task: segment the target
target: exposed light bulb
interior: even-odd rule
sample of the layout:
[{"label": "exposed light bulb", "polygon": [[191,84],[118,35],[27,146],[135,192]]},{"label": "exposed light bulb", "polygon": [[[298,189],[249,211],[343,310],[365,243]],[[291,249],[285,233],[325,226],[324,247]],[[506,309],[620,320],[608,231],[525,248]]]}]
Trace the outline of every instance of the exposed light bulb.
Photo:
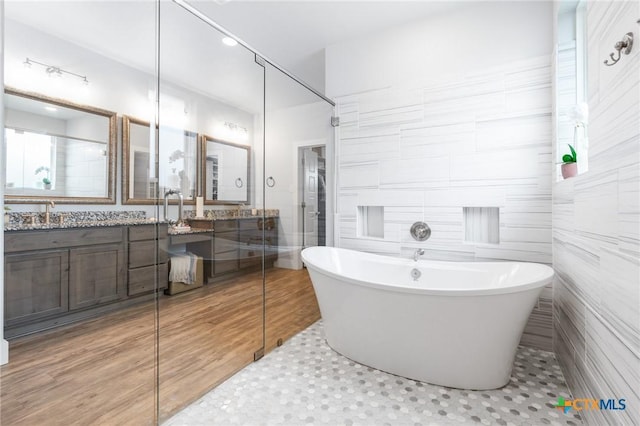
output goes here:
[{"label": "exposed light bulb", "polygon": [[228,46],[232,47],[237,45],[238,43],[236,40],[230,37],[224,37],[222,40],[223,43]]}]

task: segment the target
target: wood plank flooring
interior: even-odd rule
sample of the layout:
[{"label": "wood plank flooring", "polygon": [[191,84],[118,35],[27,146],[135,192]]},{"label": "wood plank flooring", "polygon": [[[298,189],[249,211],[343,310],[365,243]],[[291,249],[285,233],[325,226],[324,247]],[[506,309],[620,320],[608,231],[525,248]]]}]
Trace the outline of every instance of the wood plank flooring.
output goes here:
[{"label": "wood plank flooring", "polygon": [[[10,341],[10,362],[0,369],[0,424],[5,425],[129,425],[156,424],[156,373],[159,378],[159,422],[163,421],[254,360],[252,355],[263,346],[263,291],[262,274],[257,272],[174,296],[161,296],[157,317],[154,303],[145,303],[84,322]],[[286,340],[318,319],[320,315],[314,293],[306,270],[297,271],[274,268],[268,270],[264,288],[266,304],[265,318],[266,352],[276,346],[278,339]],[[157,320],[159,324],[158,342],[159,364],[155,364],[156,337],[155,326]]]}]

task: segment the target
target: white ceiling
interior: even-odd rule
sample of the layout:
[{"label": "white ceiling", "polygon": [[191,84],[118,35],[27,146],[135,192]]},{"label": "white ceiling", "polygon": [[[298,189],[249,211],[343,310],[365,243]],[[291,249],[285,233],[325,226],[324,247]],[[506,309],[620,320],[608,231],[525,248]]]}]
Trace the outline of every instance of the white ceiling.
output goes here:
[{"label": "white ceiling", "polygon": [[266,56],[303,79],[319,90],[324,91],[324,48],[338,42],[360,37],[451,10],[465,4],[459,1],[443,1],[423,0],[406,1],[398,0],[376,1],[257,1],[235,0],[231,1],[199,0],[185,0],[190,4],[230,31]]},{"label": "white ceiling", "polygon": [[[454,1],[263,1],[187,0],[192,5],[243,40],[271,60],[281,65],[320,91],[324,91],[324,48],[333,43],[363,36],[460,7],[466,3]],[[154,73],[155,55],[155,2],[151,0],[100,0],[66,1],[43,0],[39,1],[7,0],[5,4],[5,16],[149,73]],[[245,65],[253,63],[253,55],[240,47],[231,50],[220,43],[215,31],[168,0],[161,0],[161,75],[168,80],[198,92],[207,94],[249,111],[256,111],[262,80],[255,78],[255,67]]]}]

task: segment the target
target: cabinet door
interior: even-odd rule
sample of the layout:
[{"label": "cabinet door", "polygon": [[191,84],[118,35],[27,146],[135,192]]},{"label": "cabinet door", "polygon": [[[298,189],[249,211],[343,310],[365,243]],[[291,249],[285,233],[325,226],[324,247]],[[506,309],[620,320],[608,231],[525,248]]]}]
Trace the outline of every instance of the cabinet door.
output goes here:
[{"label": "cabinet door", "polygon": [[109,244],[70,250],[69,295],[69,309],[77,309],[114,301],[126,297],[124,252],[122,244]]},{"label": "cabinet door", "polygon": [[68,250],[44,250],[5,255],[5,325],[9,326],[52,315],[68,312],[68,277],[69,259]]}]

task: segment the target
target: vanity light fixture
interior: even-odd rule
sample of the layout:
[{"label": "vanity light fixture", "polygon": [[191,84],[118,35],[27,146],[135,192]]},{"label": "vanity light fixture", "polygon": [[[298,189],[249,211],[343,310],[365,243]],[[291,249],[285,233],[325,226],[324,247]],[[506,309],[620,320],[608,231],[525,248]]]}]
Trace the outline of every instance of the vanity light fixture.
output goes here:
[{"label": "vanity light fixture", "polygon": [[219,127],[217,128],[218,136],[223,139],[231,141],[246,141],[248,138],[248,129],[235,123],[226,121],[220,123]]},{"label": "vanity light fixture", "polygon": [[230,131],[233,133],[246,136],[248,133],[247,129],[234,123],[228,122],[224,122],[224,126]]},{"label": "vanity light fixture", "polygon": [[228,46],[232,47],[237,45],[238,43],[234,38],[228,37],[224,37],[222,40],[223,43]]},{"label": "vanity light fixture", "polygon": [[82,81],[83,84],[88,85],[89,83],[87,77],[70,71],[68,71],[56,66],[50,65],[31,59],[27,57],[23,63],[26,68],[31,68],[33,64],[39,65],[45,68],[45,71],[49,77],[63,77],[63,74],[68,74],[78,78]]}]

